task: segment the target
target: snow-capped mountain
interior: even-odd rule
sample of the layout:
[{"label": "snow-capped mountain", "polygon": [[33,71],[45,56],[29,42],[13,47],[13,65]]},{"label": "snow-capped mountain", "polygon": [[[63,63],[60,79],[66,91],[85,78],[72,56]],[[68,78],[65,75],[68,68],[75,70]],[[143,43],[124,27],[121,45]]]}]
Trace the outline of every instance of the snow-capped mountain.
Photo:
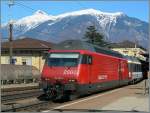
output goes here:
[{"label": "snow-capped mountain", "polygon": [[[16,21],[13,21],[13,27],[14,31],[13,33],[16,38],[18,35],[21,35],[26,32],[36,27],[41,24],[41,23],[46,21],[49,20],[53,20],[51,21],[55,20],[55,17],[47,14],[44,12],[40,10],[36,11],[33,15],[25,17],[22,18]],[[6,24],[2,26],[2,34],[3,32],[5,37],[6,37],[8,33],[7,29],[8,29],[7,25],[9,24]]]},{"label": "snow-capped mountain", "polygon": [[[27,36],[35,38],[37,38],[57,43],[64,40],[71,39],[82,39],[86,30],[87,27],[91,25],[95,25],[98,31],[104,34],[106,39],[107,40],[113,42],[119,42],[124,40],[137,41],[144,47],[148,47],[148,23],[147,23],[135,18],[129,17],[125,14],[121,12],[111,13],[102,12],[98,10],[90,9],[85,9],[87,10],[83,10],[66,13],[59,15],[55,16],[49,15],[42,11],[38,11],[32,15],[30,16],[25,17],[17,21],[14,25],[14,35],[16,38],[22,36]],[[7,37],[7,30],[5,25],[2,29],[3,37]]]},{"label": "snow-capped mountain", "polygon": [[23,18],[19,20],[14,24],[17,26],[21,26],[19,25],[24,26],[26,27],[26,30],[32,29],[32,28],[36,27],[43,22],[49,20],[53,20],[54,18],[55,17],[51,16],[40,10],[36,11],[32,16],[28,16]]},{"label": "snow-capped mountain", "polygon": [[63,18],[69,16],[76,16],[87,15],[100,16],[98,15],[104,16],[102,15],[112,16],[112,18],[119,16],[124,15],[122,12],[110,13],[102,12],[98,10],[92,9],[87,9],[85,10],[77,11],[66,13],[56,16],[58,18]]}]

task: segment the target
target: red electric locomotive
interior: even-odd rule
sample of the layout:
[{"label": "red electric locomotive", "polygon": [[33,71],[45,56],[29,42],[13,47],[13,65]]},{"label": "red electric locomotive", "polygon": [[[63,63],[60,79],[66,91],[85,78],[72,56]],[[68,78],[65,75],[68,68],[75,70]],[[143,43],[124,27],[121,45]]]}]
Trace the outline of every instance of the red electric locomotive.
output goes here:
[{"label": "red electric locomotive", "polygon": [[128,63],[128,62],[122,55],[117,52],[116,52],[98,47],[88,43],[77,40],[69,40],[61,43],[48,52],[48,53],[45,64],[43,68],[41,79],[42,83],[42,88],[47,96],[52,99],[58,99],[67,98],[65,97],[72,99],[77,96],[79,96],[91,93],[108,89],[116,87],[123,85],[127,85],[131,79],[131,76],[129,76]]}]

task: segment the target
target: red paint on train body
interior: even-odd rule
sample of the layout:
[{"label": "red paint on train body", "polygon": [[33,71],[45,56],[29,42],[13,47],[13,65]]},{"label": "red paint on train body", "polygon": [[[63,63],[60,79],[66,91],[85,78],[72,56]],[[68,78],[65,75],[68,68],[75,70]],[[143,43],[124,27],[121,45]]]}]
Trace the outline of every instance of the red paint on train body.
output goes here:
[{"label": "red paint on train body", "polygon": [[[118,87],[124,85],[126,85],[132,81],[136,80],[137,81],[141,80],[140,69],[140,65],[137,60],[123,56],[117,52],[104,48],[99,47],[79,40],[69,40],[60,43],[54,47],[52,51],[51,49],[48,53],[45,64],[43,68],[41,79],[42,85],[41,83],[42,88],[47,95],[51,98],[55,99],[59,99],[68,96],[72,99],[72,95],[78,95],[78,96],[87,94],[112,88]],[[133,78],[133,73],[131,72],[136,72],[134,75],[134,80]]]},{"label": "red paint on train body", "polygon": [[[42,73],[42,77],[43,82],[46,81],[49,85],[53,85],[58,83],[61,84],[65,85],[66,84],[76,84],[77,87],[75,89],[76,92],[78,92],[78,88],[80,89],[80,87],[81,86],[85,86],[85,90],[87,85],[88,88],[89,88],[93,86],[92,92],[94,92],[100,90],[99,88],[98,90],[99,85],[106,83],[111,83],[112,87],[114,86],[112,85],[116,86],[128,84],[128,83],[130,80],[128,68],[127,60],[122,58],[119,58],[112,56],[99,53],[93,52],[86,50],[51,50],[50,49],[49,54],[53,53],[59,53],[59,54],[63,53],[67,54],[72,53],[77,53],[79,54],[78,63],[77,65],[72,67],[71,65],[70,67],[64,66],[50,66],[47,64],[44,65]],[[82,60],[84,59],[80,58],[84,55],[92,56],[91,57],[92,59],[91,64],[82,63]],[[73,88],[69,89],[65,89],[63,90],[69,91],[73,90],[71,89]],[[84,91],[84,87],[80,90]],[[94,87],[95,83],[96,85],[96,87]],[[107,87],[107,84],[106,86],[103,87]],[[88,90],[90,91],[90,89],[87,89]]]}]

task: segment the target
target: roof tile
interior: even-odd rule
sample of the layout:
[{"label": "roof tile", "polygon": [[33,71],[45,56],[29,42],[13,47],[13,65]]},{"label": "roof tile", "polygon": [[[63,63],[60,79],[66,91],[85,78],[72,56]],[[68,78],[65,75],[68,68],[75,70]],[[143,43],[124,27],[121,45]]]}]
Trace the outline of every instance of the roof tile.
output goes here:
[{"label": "roof tile", "polygon": [[[12,47],[12,48],[17,49],[49,49],[55,44],[41,40],[30,38],[27,37],[22,39],[13,40]],[[9,47],[10,42],[3,42],[2,45],[2,49],[8,49]]]}]

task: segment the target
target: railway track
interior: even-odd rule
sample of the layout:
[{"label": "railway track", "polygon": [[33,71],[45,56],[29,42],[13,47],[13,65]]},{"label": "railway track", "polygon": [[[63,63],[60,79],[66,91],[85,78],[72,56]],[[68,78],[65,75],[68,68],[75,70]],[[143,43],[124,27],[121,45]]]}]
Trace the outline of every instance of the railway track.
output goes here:
[{"label": "railway track", "polygon": [[39,108],[40,109],[39,107],[47,106],[46,105],[50,102],[46,101],[32,101],[34,102],[26,103],[26,104],[12,103],[6,104],[8,105],[2,108],[2,112],[7,112],[14,111],[12,112],[21,111],[28,111]]},{"label": "railway track", "polygon": [[51,101],[47,100],[44,98],[43,97],[45,96],[40,96],[44,93],[41,90],[37,89],[33,89],[31,90],[20,91],[6,92],[2,92],[1,99],[1,109],[2,107],[1,111],[4,112],[14,111],[12,112],[20,111],[39,111],[48,109],[47,106],[51,107],[52,106],[50,105],[55,106],[55,105],[56,104]]},{"label": "railway track", "polygon": [[50,102],[48,101],[42,101],[37,98],[39,97],[44,93],[41,90],[37,89],[33,89],[33,90],[18,91],[10,92],[3,92],[1,98],[1,102],[2,102],[1,106],[2,110],[1,110],[2,112],[15,111],[21,111],[26,110],[27,112],[27,109],[31,109],[32,107],[36,109],[37,107],[42,106]]},{"label": "railway track", "polygon": [[[44,97],[46,96],[40,96],[43,98],[36,98],[39,96],[35,96],[31,97],[31,96],[27,98],[21,98],[21,100],[17,101],[11,101],[7,103],[6,104],[6,105],[1,106],[2,110],[2,112],[7,112],[11,111],[16,112],[20,111],[21,112],[36,112],[34,111],[38,112],[50,110],[55,110],[57,108],[61,108],[57,106],[64,106],[71,105],[71,103],[76,103],[81,102],[86,100],[90,100],[90,98],[97,98],[97,95],[101,95],[101,94],[103,95],[108,92],[111,91],[115,90],[113,89],[111,90],[99,93],[97,93],[93,95],[86,96],[81,98],[78,98],[78,99],[74,101],[58,102],[53,102],[49,100],[46,100]],[[138,88],[138,89],[143,87],[141,86],[134,85],[132,86],[125,86],[126,90],[130,90],[131,92],[134,88],[134,90]],[[91,97],[93,96],[95,95],[95,97]],[[135,93],[134,91],[133,93]],[[80,100],[81,99],[83,100]]]},{"label": "railway track", "polygon": [[2,107],[1,111],[3,112],[16,111],[41,111],[41,109],[49,109],[44,107],[55,105],[53,102],[49,101],[48,102],[45,98],[44,100],[37,97],[40,97],[43,93],[44,92],[39,89],[39,86],[27,86],[29,87],[25,86],[27,87],[10,87],[9,89],[9,87],[5,89],[5,88],[2,90],[1,95],[1,109]]},{"label": "railway track", "polygon": [[49,100],[42,100],[36,97],[32,97],[34,98],[30,98],[26,99],[28,98],[25,99],[20,101],[21,100],[14,102],[10,102],[6,104],[1,106],[2,110],[0,111],[4,112],[8,112],[12,111],[13,112],[17,112],[19,111],[24,112],[28,111],[30,112],[35,111],[40,112],[44,110],[51,109],[52,109],[57,106],[65,103],[60,102],[56,102],[56,103]]},{"label": "railway track", "polygon": [[33,97],[37,97],[41,95],[42,93],[43,92],[38,89],[34,90],[28,90],[17,92],[12,93],[14,92],[8,92],[1,95],[1,101],[2,103],[6,103],[14,101],[28,98]]},{"label": "railway track", "polygon": [[[30,112],[35,111],[40,112],[44,110],[50,109],[52,110],[56,107],[62,105],[66,103],[68,103],[68,101],[66,102],[53,102],[48,100],[42,99],[40,99],[36,98],[40,95],[33,95],[33,91],[30,91],[30,93],[26,91],[24,94],[21,92],[17,94],[13,93],[14,94],[8,94],[6,95],[5,93],[5,96],[10,97],[8,98],[4,97],[6,98],[5,102],[4,99],[3,97],[3,100],[5,103],[4,106],[1,106],[2,110],[2,112],[8,112],[12,111],[15,112],[19,111],[23,112],[26,111],[24,112],[28,111]],[[15,97],[11,97],[10,95],[16,95]],[[24,100],[26,102],[23,102]],[[69,104],[71,102],[70,100]],[[22,102],[20,102],[21,100]],[[2,103],[3,105],[3,102]]]},{"label": "railway track", "polygon": [[37,84],[32,85],[24,84],[15,84],[17,85],[13,84],[11,85],[5,85],[7,86],[3,85],[1,87],[1,92],[8,92],[21,91],[28,90],[39,89],[39,85]]}]

